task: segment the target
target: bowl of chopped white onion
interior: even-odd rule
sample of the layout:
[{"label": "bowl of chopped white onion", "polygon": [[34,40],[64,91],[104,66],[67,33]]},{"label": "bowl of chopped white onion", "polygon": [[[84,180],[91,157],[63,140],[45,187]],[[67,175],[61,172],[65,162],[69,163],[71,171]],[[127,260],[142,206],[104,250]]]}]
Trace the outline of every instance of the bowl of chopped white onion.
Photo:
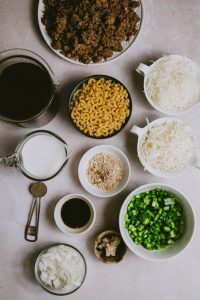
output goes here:
[{"label": "bowl of chopped white onion", "polygon": [[138,136],[137,150],[138,156],[145,170],[149,171],[152,174],[159,177],[166,178],[175,177],[182,174],[190,167],[199,165],[197,140],[190,127],[178,119],[172,118],[159,118],[148,124],[143,128],[133,125],[130,131]]},{"label": "bowl of chopped white onion", "polygon": [[45,249],[40,253],[36,260],[35,267],[35,274],[37,282],[48,292],[54,295],[67,295],[72,293],[79,289],[83,283],[85,278],[87,269],[85,260],[81,252],[74,247],[70,245],[66,244],[56,244]]},{"label": "bowl of chopped white onion", "polygon": [[140,74],[144,76],[144,92],[147,99],[150,104],[157,110],[162,113],[177,116],[189,112],[200,104],[200,70],[199,66],[189,59],[185,57],[178,55],[166,55],[156,60],[152,65],[148,66],[142,63],[140,63],[136,70]]}]

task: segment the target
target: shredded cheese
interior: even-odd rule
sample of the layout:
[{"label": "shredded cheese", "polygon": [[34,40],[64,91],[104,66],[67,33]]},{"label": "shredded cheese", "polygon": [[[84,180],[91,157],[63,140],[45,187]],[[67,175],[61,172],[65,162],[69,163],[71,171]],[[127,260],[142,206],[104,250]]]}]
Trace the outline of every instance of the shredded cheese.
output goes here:
[{"label": "shredded cheese", "polygon": [[191,132],[189,127],[184,124],[180,121],[170,121],[171,122],[166,122],[162,124],[158,124],[153,126],[149,128],[146,135],[142,139],[140,144],[141,154],[146,166],[150,166],[155,169],[164,172],[174,172],[182,170],[188,166],[192,165],[195,159],[196,153],[196,142],[194,137]]},{"label": "shredded cheese", "polygon": [[146,86],[146,94],[156,105],[162,109],[167,112],[181,112],[192,106],[196,103],[200,101],[200,69],[195,63],[188,59],[180,56],[174,55],[170,55],[162,58],[155,64],[147,75]]}]

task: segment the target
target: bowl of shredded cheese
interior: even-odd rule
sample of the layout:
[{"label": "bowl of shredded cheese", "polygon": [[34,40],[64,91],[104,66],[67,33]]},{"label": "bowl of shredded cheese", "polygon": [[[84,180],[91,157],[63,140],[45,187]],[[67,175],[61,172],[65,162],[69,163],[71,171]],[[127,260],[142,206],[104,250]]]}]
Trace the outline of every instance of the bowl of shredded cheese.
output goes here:
[{"label": "bowl of shredded cheese", "polygon": [[122,151],[115,147],[108,145],[100,145],[92,148],[85,153],[82,157],[79,164],[78,171],[79,179],[83,187],[90,193],[96,196],[101,197],[110,197],[115,195],[119,193],[124,189],[128,182],[130,177],[130,165],[128,160],[126,156]]},{"label": "bowl of shredded cheese", "polygon": [[190,111],[196,107],[200,104],[200,67],[191,60],[185,57],[178,55],[166,55],[155,61],[150,67],[142,63],[137,67],[136,71],[140,74],[144,76],[144,91],[147,99],[150,104],[156,109],[161,112],[165,114],[172,115],[178,115],[186,113]]},{"label": "bowl of shredded cheese", "polygon": [[140,161],[144,167],[144,169],[157,176],[165,178],[174,177],[183,173],[191,166],[198,166],[198,161],[197,140],[190,127],[178,119],[172,118],[160,118],[150,123],[148,123],[146,127],[142,128],[135,125],[132,127],[130,131],[138,136],[137,150]]}]

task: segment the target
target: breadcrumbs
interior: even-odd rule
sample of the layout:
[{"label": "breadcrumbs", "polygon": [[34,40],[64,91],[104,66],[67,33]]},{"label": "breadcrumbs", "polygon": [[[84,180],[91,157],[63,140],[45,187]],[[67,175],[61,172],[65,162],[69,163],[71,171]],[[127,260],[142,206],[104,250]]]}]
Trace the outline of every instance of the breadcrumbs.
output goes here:
[{"label": "breadcrumbs", "polygon": [[89,161],[89,163],[87,171],[87,175],[90,182],[92,184],[99,189],[106,191],[111,191],[115,189],[121,182],[123,178],[124,173],[123,164],[121,160],[115,155],[108,153],[98,153],[92,157]]}]

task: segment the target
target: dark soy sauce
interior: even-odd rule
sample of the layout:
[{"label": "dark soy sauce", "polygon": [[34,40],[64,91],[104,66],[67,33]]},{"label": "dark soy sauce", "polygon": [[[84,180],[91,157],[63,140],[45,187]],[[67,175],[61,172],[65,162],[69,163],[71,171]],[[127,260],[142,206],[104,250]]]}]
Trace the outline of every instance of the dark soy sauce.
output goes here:
[{"label": "dark soy sauce", "polygon": [[37,115],[48,105],[52,91],[52,84],[51,79],[48,72],[38,66],[31,63],[24,63],[19,62],[9,66],[2,71],[0,71],[0,115],[14,121],[21,121],[29,119]]},{"label": "dark soy sauce", "polygon": [[90,208],[88,204],[83,200],[81,199],[75,198],[67,201],[63,204],[61,211],[61,216],[63,221],[68,227],[75,228],[80,228],[87,224],[90,218],[91,214]]}]

